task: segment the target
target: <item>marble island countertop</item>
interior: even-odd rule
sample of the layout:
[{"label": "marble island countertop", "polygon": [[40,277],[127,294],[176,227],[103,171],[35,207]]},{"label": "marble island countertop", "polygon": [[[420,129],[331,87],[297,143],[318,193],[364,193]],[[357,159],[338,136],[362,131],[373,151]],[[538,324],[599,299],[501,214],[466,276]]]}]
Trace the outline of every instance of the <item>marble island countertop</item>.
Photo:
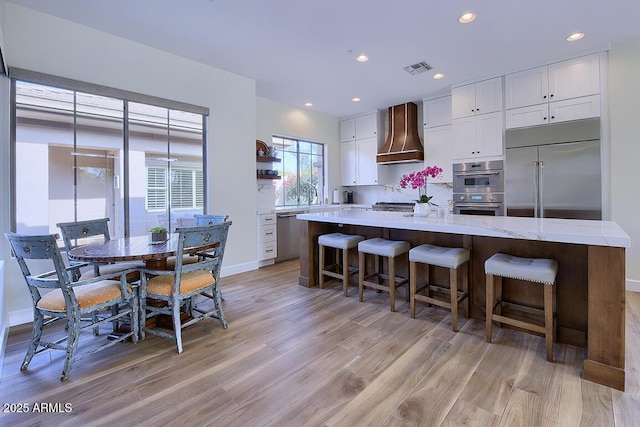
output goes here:
[{"label": "marble island countertop", "polygon": [[317,204],[315,205],[303,205],[282,207],[260,208],[256,209],[258,214],[273,213],[299,213],[300,211],[311,212],[333,211],[347,209],[371,209],[372,205],[370,204]]},{"label": "marble island countertop", "polygon": [[428,217],[415,217],[411,214],[400,212],[368,211],[362,210],[339,210],[328,212],[314,212],[296,215],[298,219],[310,221],[411,230],[480,236],[581,244],[612,247],[630,247],[630,238],[615,222],[586,220],[526,218],[498,216],[450,215],[446,218],[439,218],[433,213]]}]

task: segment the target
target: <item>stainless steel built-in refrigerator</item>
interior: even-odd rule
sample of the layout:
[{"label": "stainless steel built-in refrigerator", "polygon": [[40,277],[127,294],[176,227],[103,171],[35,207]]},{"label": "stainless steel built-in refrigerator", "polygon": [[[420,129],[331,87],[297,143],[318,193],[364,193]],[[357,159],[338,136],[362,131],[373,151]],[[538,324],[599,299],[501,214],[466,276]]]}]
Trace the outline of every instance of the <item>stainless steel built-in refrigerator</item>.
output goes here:
[{"label": "stainless steel built-in refrigerator", "polygon": [[600,142],[600,119],[583,120],[510,130],[505,131],[506,156],[505,169],[505,196],[507,216],[583,219],[602,219],[601,165]]}]

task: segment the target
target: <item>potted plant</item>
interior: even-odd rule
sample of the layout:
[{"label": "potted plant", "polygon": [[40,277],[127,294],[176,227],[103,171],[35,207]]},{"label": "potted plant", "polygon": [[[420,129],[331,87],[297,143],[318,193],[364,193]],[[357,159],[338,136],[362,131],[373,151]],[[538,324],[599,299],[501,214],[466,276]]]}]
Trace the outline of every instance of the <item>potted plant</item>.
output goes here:
[{"label": "potted plant", "polygon": [[437,206],[437,204],[431,202],[432,196],[427,196],[427,177],[436,178],[441,175],[443,169],[435,165],[433,166],[428,166],[423,170],[418,171],[407,174],[403,174],[399,183],[399,188],[406,188],[410,186],[413,189],[419,189],[419,197],[416,201],[414,208],[414,215],[425,217],[429,215],[431,211],[431,206]]},{"label": "potted plant", "polygon": [[167,240],[168,240],[167,231],[168,230],[164,227],[155,227],[150,230],[151,234],[151,241],[154,242],[163,242]]}]

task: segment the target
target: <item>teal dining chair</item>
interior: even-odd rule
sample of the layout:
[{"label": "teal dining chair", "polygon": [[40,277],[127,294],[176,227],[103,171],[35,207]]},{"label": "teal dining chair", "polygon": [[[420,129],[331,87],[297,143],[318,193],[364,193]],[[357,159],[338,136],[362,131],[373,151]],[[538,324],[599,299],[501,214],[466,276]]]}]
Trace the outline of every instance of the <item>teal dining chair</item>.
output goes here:
[{"label": "teal dining chair", "polygon": [[[34,321],[32,334],[28,349],[20,369],[25,371],[35,355],[51,349],[65,351],[64,367],[60,379],[64,382],[68,377],[74,362],[84,358],[94,353],[130,339],[135,343],[139,334],[139,303],[136,289],[127,283],[126,277],[130,270],[115,272],[82,280],[73,280],[73,271],[78,265],[66,268],[57,243],[58,234],[29,236],[12,233],[5,233],[29,289],[33,304]],[[102,323],[126,321],[130,324],[130,331],[119,335],[114,335],[98,346],[91,346],[82,354],[77,354],[80,335],[88,329],[97,329]],[[50,333],[43,334],[43,330],[59,320],[65,321],[65,328],[52,328]],[[36,263],[40,272],[46,262],[50,271],[40,274],[33,274],[29,265]],[[94,316],[93,314],[105,308],[111,314],[104,316]],[[85,320],[81,317],[88,314],[92,315]]]},{"label": "teal dining chair", "polygon": [[[176,257],[175,271],[145,269],[141,270],[140,294],[142,311],[144,319],[141,323],[141,337],[144,338],[146,333],[173,339],[176,344],[178,353],[183,352],[182,337],[182,329],[208,317],[217,318],[225,330],[227,325],[224,315],[220,290],[220,273],[229,229],[231,221],[219,224],[196,227],[177,228],[178,244],[177,253],[183,253],[192,249],[198,257],[198,262],[186,264],[182,262],[182,257]],[[150,327],[147,320],[163,314],[171,317],[174,330],[170,332],[158,326]],[[189,316],[189,320],[183,322],[181,315],[181,307]],[[165,304],[147,304],[147,298],[160,301]],[[210,309],[204,308],[206,299],[213,305]]]}]

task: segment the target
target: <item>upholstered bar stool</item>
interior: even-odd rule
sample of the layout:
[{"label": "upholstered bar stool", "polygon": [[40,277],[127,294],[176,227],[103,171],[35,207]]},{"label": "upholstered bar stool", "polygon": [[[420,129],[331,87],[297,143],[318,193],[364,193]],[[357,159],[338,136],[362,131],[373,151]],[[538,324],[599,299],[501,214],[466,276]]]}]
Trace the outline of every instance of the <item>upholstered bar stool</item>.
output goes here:
[{"label": "upholstered bar stool", "polygon": [[[450,310],[452,315],[452,328],[454,332],[458,332],[458,307],[461,302],[465,302],[463,307],[466,317],[469,317],[468,278],[468,262],[470,258],[470,250],[463,248],[456,248],[442,247],[429,244],[424,244],[413,248],[409,251],[410,271],[410,303],[411,317],[415,318],[416,301],[432,304]],[[449,288],[442,287],[430,284],[429,275],[429,265],[449,268]],[[426,264],[424,283],[419,289],[417,283],[417,263]],[[444,292],[450,295],[449,301],[433,298],[430,291]],[[462,292],[458,291],[458,272],[462,268]],[[420,294],[423,290],[427,291],[426,295]]]},{"label": "upholstered bar stool", "polygon": [[[382,291],[386,291],[390,293],[390,310],[395,313],[395,292],[398,287],[408,284],[408,279],[396,276],[396,271],[395,258],[408,252],[410,248],[410,243],[405,241],[394,241],[381,238],[372,238],[358,243],[359,259],[359,302],[363,301],[365,286]],[[370,274],[366,274],[366,254],[375,255],[375,272]],[[381,256],[387,258],[388,264],[388,274],[383,274],[381,269],[380,260]],[[407,300],[409,300],[409,293],[407,289]],[[383,284],[385,279],[388,283],[388,285]],[[375,282],[368,279],[376,279]]]},{"label": "upholstered bar stool", "polygon": [[[345,297],[348,296],[348,288],[350,275],[358,272],[357,267],[350,267],[348,262],[349,256],[349,250],[357,247],[358,243],[364,240],[364,237],[359,235],[351,235],[340,233],[332,233],[319,236],[318,240],[319,250],[319,287],[323,289],[325,281],[323,277],[327,276],[342,280],[343,284],[343,292]],[[325,265],[325,247],[330,247],[335,249],[335,260],[333,264]],[[340,260],[340,251],[342,254],[342,260]]]},{"label": "upholstered bar stool", "polygon": [[[554,309],[556,293],[555,281],[558,269],[558,264],[556,260],[550,259],[522,258],[500,253],[496,253],[485,262],[486,286],[486,338],[489,344],[492,340],[492,321],[504,323],[534,332],[544,334],[546,342],[546,353],[548,361],[553,361],[553,342],[555,334]],[[503,316],[501,310],[503,304],[502,297],[502,277],[537,283],[544,285],[544,327],[539,325]],[[527,308],[527,311],[541,312],[539,309]],[[494,302],[494,295],[498,300]]]}]

